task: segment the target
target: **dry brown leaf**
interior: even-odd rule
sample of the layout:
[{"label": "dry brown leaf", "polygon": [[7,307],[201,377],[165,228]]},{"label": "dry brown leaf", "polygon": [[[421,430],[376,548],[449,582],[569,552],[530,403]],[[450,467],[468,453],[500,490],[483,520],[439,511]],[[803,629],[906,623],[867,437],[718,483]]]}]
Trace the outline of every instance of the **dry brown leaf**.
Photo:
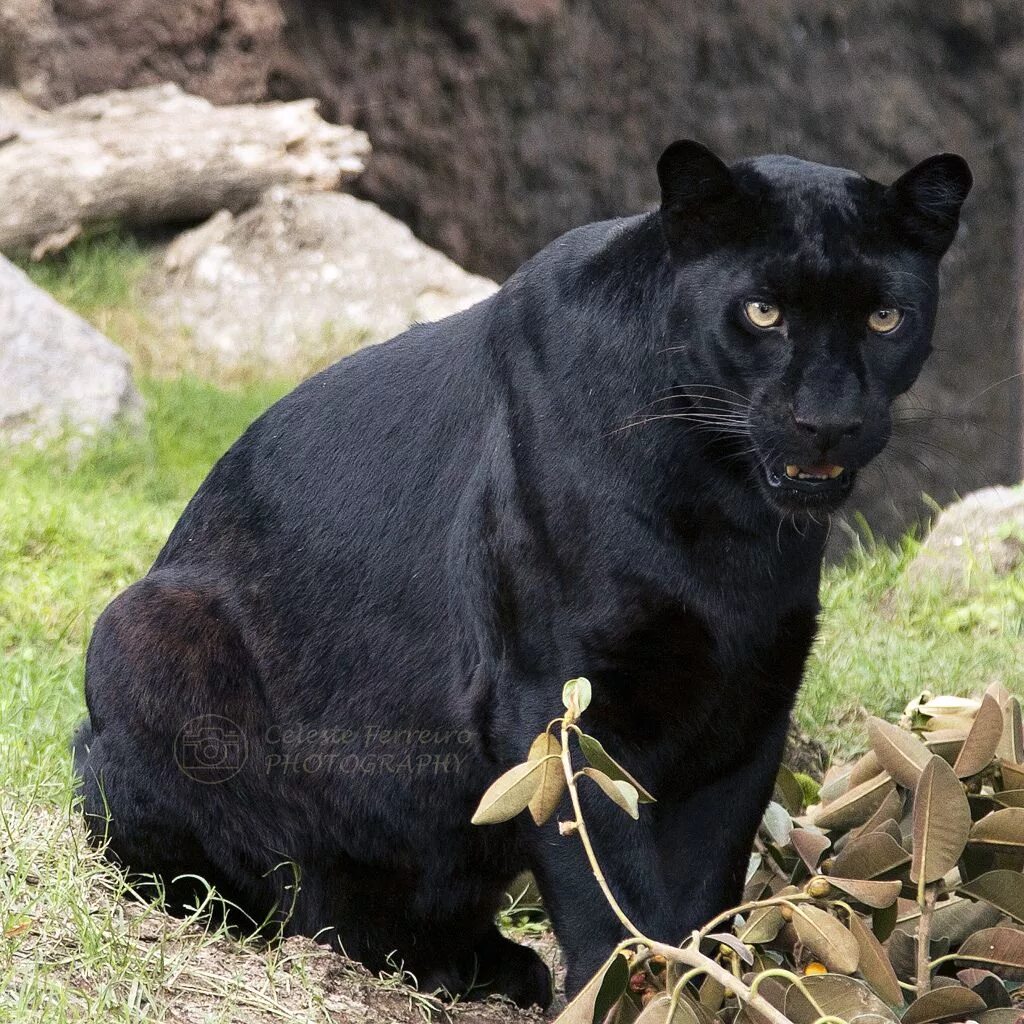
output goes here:
[{"label": "dry brown leaf", "polygon": [[536,761],[552,755],[560,760],[547,760],[540,769],[541,777],[537,789],[529,802],[528,807],[535,824],[539,826],[548,820],[555,811],[567,789],[563,765],[560,759],[562,752],[561,742],[549,732],[544,732],[536,738],[530,748],[527,761]]},{"label": "dry brown leaf", "polygon": [[870,745],[878,760],[895,782],[907,789],[913,790],[931,756],[924,744],[911,733],[875,717],[870,717],[867,722],[867,731]]},{"label": "dry brown leaf", "polygon": [[913,813],[913,835],[914,845],[910,876],[912,881],[930,883],[940,879],[955,866],[964,849],[971,830],[971,814],[966,795],[952,768],[940,756],[932,755],[915,790]]},{"label": "dry brown leaf", "polygon": [[953,767],[954,771],[958,778],[967,778],[983,770],[992,760],[1002,735],[1003,727],[1003,715],[998,703],[994,697],[986,695],[976,716],[966,739]]},{"label": "dry brown leaf", "polygon": [[793,910],[792,922],[798,938],[804,946],[832,971],[842,974],[850,974],[857,969],[859,958],[859,945],[850,931],[840,921],[824,910],[813,906],[795,906]]}]

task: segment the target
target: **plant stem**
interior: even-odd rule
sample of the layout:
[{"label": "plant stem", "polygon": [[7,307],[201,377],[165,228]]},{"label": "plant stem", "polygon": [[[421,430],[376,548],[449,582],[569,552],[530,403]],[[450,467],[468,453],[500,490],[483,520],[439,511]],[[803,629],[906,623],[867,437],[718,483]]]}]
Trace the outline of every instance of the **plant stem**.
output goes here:
[{"label": "plant stem", "polygon": [[563,720],[561,729],[562,763],[568,789],[575,816],[576,830],[582,843],[595,878],[613,912],[629,933],[650,946],[651,942],[629,918],[618,903],[607,882],[594,852],[583,816],[570,754],[569,737],[570,723]]},{"label": "plant stem", "polygon": [[929,962],[929,970],[934,971],[937,967],[946,963],[958,961],[969,963],[974,963],[992,966],[1015,968],[1017,964],[997,959],[991,956],[983,956],[965,955],[958,952],[943,955]]},{"label": "plant stem", "polygon": [[759,994],[753,993],[747,985],[715,961],[701,953],[695,948],[682,948],[652,941],[649,946],[653,953],[661,955],[670,960],[695,968],[699,968],[702,972],[718,981],[724,987],[732,990],[734,994],[753,1010],[765,1018],[771,1024],[792,1024],[791,1020]]},{"label": "plant stem", "polygon": [[762,907],[779,906],[814,900],[809,894],[799,892],[755,901],[751,901],[738,905],[723,912],[709,922],[696,934],[701,940],[723,923],[730,920],[734,917]]},{"label": "plant stem", "polygon": [[759,836],[755,836],[755,849],[762,856],[762,861],[775,876],[786,884],[790,884],[790,875],[784,872],[768,851],[765,845],[762,841]]},{"label": "plant stem", "polygon": [[921,912],[918,924],[917,941],[917,968],[916,977],[917,993],[919,997],[929,991],[931,987],[930,944],[931,923],[936,897],[936,891],[933,885],[926,886],[922,885],[923,892],[919,891],[923,898],[920,902]]}]

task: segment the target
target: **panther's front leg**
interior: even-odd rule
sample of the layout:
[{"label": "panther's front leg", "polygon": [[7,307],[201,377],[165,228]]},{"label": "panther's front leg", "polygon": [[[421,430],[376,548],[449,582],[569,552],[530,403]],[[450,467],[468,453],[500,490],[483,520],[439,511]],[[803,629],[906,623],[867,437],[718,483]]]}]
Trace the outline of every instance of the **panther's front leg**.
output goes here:
[{"label": "panther's front leg", "polygon": [[[560,835],[557,818],[571,818],[567,799],[558,815],[538,829],[528,819],[524,821],[530,863],[567,962],[566,993],[571,998],[590,979],[620,941],[629,934],[602,894],[578,834]],[[649,805],[641,808],[639,821],[632,821],[588,780],[582,779],[579,786],[583,816],[603,874],[619,906],[632,923],[650,938],[664,938],[669,932],[669,900],[653,832]]]},{"label": "panther's front leg", "polygon": [[658,937],[676,943],[712,918],[741,901],[746,871],[758,826],[770,799],[783,751],[790,718],[788,706],[774,710],[761,724],[754,745],[737,752],[736,762],[723,774],[681,799],[675,800],[666,794],[652,808],[660,868],[666,880],[666,896],[670,910],[671,931]]}]

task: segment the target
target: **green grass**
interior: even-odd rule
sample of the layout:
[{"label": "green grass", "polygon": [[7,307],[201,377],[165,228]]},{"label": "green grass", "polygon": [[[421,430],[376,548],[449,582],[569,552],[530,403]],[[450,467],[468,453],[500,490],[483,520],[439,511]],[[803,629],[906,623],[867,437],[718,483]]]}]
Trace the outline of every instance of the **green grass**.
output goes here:
[{"label": "green grass", "polygon": [[903,573],[921,545],[910,536],[897,546],[858,551],[845,565],[826,571],[822,593],[823,609],[820,634],[806,676],[798,708],[799,724],[839,755],[848,755],[864,747],[863,731],[857,723],[864,711],[884,717],[896,717],[910,699],[926,689],[936,694],[977,695],[990,683],[999,680],[1017,695],[1024,696],[1024,566],[1004,578],[978,571],[964,595],[953,594],[935,586],[909,586]]},{"label": "green grass", "polygon": [[117,230],[89,233],[81,237],[56,257],[40,262],[18,259],[18,263],[34,282],[49,292],[61,303],[93,322],[101,319],[111,311],[125,309],[133,305],[136,287],[149,266],[150,257],[133,237]]}]

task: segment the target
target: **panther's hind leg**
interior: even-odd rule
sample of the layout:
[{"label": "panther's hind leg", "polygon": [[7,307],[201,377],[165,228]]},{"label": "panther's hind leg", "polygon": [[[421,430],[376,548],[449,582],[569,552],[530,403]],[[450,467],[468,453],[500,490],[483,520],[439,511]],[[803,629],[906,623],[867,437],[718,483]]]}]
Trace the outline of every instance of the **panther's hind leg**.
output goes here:
[{"label": "panther's hind leg", "polygon": [[252,759],[265,719],[257,672],[225,600],[204,583],[165,572],[146,577],[111,603],[96,624],[86,662],[86,692],[90,718],[77,734],[74,745],[86,821],[94,839],[106,841],[108,852],[134,873],[154,874],[163,881],[171,909],[186,910],[204,896],[205,886],[190,875],[211,883],[257,924],[273,914],[278,896],[268,872],[283,858],[273,822],[273,802],[266,777],[255,770]]},{"label": "panther's hind leg", "polygon": [[503,935],[493,924],[481,938],[473,950],[474,988],[469,991],[474,997],[483,998],[492,995],[504,995],[522,1008],[537,1005],[546,1010],[552,998],[552,986],[550,970],[532,948],[516,943]]}]

